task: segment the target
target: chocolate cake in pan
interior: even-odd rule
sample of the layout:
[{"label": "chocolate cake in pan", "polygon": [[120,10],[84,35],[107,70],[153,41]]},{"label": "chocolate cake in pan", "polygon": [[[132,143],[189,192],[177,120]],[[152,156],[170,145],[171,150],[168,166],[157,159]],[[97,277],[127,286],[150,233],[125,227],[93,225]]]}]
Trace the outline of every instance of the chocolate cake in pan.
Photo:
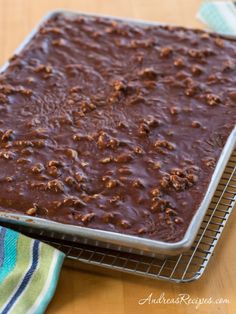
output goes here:
[{"label": "chocolate cake in pan", "polygon": [[176,242],[182,239],[206,192],[217,162],[228,137],[236,124],[236,41],[203,31],[178,27],[142,25],[98,17],[66,16],[61,13],[55,13],[44,23],[19,54],[15,55],[0,75],[0,182],[0,211],[25,214],[59,222],[168,242]]}]

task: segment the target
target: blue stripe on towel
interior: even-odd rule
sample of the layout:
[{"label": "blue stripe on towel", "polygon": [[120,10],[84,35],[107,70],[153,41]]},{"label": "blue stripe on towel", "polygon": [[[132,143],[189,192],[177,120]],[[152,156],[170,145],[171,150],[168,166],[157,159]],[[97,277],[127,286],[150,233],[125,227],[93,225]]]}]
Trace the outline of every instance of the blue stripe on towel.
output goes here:
[{"label": "blue stripe on towel", "polygon": [[16,264],[17,244],[19,233],[9,229],[8,228],[5,234],[4,241],[3,245],[4,253],[3,253],[5,257],[3,261],[2,267],[0,269],[0,285],[3,281],[14,268]]},{"label": "blue stripe on towel", "polygon": [[2,267],[4,260],[4,240],[6,232],[6,229],[4,228],[0,228],[0,268]]}]

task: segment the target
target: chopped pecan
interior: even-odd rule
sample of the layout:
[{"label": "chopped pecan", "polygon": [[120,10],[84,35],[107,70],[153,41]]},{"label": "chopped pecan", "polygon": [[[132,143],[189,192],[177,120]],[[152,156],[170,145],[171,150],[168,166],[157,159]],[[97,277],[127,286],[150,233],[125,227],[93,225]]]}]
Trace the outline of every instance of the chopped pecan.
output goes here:
[{"label": "chopped pecan", "polygon": [[200,128],[201,127],[201,123],[197,121],[193,121],[191,125],[193,128]]},{"label": "chopped pecan", "polygon": [[84,177],[80,174],[82,173],[76,172],[75,175],[75,177],[78,182],[82,182],[84,179]]},{"label": "chopped pecan", "polygon": [[135,180],[134,180],[132,184],[133,187],[138,188],[143,188],[144,187],[144,183],[139,179]]},{"label": "chopped pecan", "polygon": [[62,167],[63,165],[64,164],[60,161],[56,160],[52,160],[48,162],[48,166],[51,167],[53,166],[58,167]]},{"label": "chopped pecan", "polygon": [[6,130],[3,134],[1,138],[2,140],[3,141],[8,141],[12,139],[13,131],[12,129],[8,129],[10,130]]},{"label": "chopped pecan", "polygon": [[76,150],[69,148],[65,150],[67,151],[66,152],[67,156],[73,159],[76,159],[78,156],[78,152]]},{"label": "chopped pecan", "polygon": [[203,71],[202,67],[201,67],[198,65],[193,65],[191,68],[191,72],[195,75],[199,75],[203,73]]},{"label": "chopped pecan", "polygon": [[194,174],[189,174],[188,176],[187,174],[187,179],[192,183],[196,183],[198,180],[198,176]]},{"label": "chopped pecan", "polygon": [[153,188],[150,193],[151,193],[152,196],[156,197],[160,195],[160,190],[157,188]]},{"label": "chopped pecan", "polygon": [[174,209],[167,207],[165,210],[166,214],[171,215],[177,215],[177,213]]},{"label": "chopped pecan", "polygon": [[90,164],[89,163],[83,160],[81,160],[80,163],[81,167],[85,168],[86,167]]},{"label": "chopped pecan", "polygon": [[3,179],[7,182],[13,182],[14,180],[15,179],[11,176],[7,176]]},{"label": "chopped pecan", "polygon": [[119,141],[114,138],[113,138],[110,136],[105,132],[101,132],[98,138],[97,144],[98,144],[99,149],[109,148],[114,149],[116,149],[119,145]]},{"label": "chopped pecan", "polygon": [[15,161],[18,163],[25,164],[31,163],[31,160],[27,158],[19,158]]},{"label": "chopped pecan", "polygon": [[117,204],[120,200],[120,196],[119,195],[115,195],[108,201],[112,204]]},{"label": "chopped pecan", "polygon": [[63,38],[60,38],[52,40],[52,45],[57,46],[66,46],[66,43],[64,39]]},{"label": "chopped pecan", "polygon": [[31,141],[27,140],[18,140],[13,142],[13,146],[24,147],[33,147],[33,143]]},{"label": "chopped pecan", "polygon": [[40,33],[43,34],[53,33],[57,35],[63,35],[63,30],[57,27],[44,27],[40,29]]},{"label": "chopped pecan", "polygon": [[188,181],[186,177],[182,177],[177,175],[171,175],[170,178],[170,182],[172,187],[177,191],[181,191],[185,190],[186,187],[188,183]]},{"label": "chopped pecan", "polygon": [[150,133],[150,129],[148,125],[149,124],[147,124],[143,122],[143,123],[140,124],[138,131],[139,134],[142,135],[146,136],[147,135]]},{"label": "chopped pecan", "polygon": [[113,157],[106,157],[102,159],[98,162],[105,164],[110,163],[113,159]]},{"label": "chopped pecan", "polygon": [[118,181],[117,180],[109,179],[105,182],[105,186],[108,188],[113,188],[117,186],[118,185]]},{"label": "chopped pecan", "polygon": [[47,187],[45,183],[44,182],[40,182],[34,181],[30,183],[30,187],[35,188],[39,190],[43,190],[42,191],[46,189]]},{"label": "chopped pecan", "polygon": [[76,134],[74,135],[73,136],[73,140],[78,141],[79,141],[84,137],[80,134]]},{"label": "chopped pecan", "polygon": [[8,160],[13,159],[14,159],[15,155],[13,152],[9,151],[1,151],[0,153],[0,157],[1,157]]},{"label": "chopped pecan", "polygon": [[191,78],[188,78],[184,80],[184,82],[187,88],[185,90],[185,94],[186,96],[190,96],[190,97],[195,95],[200,89],[197,83],[192,80]]},{"label": "chopped pecan", "polygon": [[55,166],[50,166],[52,167],[48,167],[47,171],[49,174],[50,175],[56,177],[59,175],[59,171],[57,167]]},{"label": "chopped pecan", "polygon": [[42,172],[44,169],[44,167],[42,163],[38,163],[36,164],[31,168],[32,172],[37,174]]},{"label": "chopped pecan", "polygon": [[26,214],[32,216],[36,214],[39,208],[37,204],[35,203],[34,203],[32,208],[29,208],[26,212]]},{"label": "chopped pecan", "polygon": [[88,213],[82,216],[81,221],[85,224],[89,223],[90,221],[91,223],[92,218],[93,220],[96,215],[95,213],[91,212],[92,213]]},{"label": "chopped pecan", "polygon": [[121,81],[117,80],[112,83],[112,84],[116,92],[117,91],[125,91],[126,89],[126,85],[124,81]]},{"label": "chopped pecan", "polygon": [[184,62],[182,58],[178,58],[174,61],[174,65],[177,67],[184,67],[185,63],[184,65]]},{"label": "chopped pecan", "polygon": [[153,69],[155,68],[146,68],[142,70],[139,73],[140,76],[145,79],[152,80],[156,80],[158,75],[158,73]]},{"label": "chopped pecan", "polygon": [[160,57],[166,58],[170,56],[173,52],[173,48],[171,47],[167,47],[169,46],[161,48],[160,53]]},{"label": "chopped pecan", "polygon": [[224,40],[222,38],[218,37],[217,38],[216,37],[214,41],[215,43],[218,47],[223,48],[224,46]]},{"label": "chopped pecan", "polygon": [[148,232],[147,228],[146,227],[142,227],[140,228],[139,228],[137,232],[139,233],[137,234],[144,234]]},{"label": "chopped pecan", "polygon": [[65,183],[69,185],[70,186],[74,185],[76,182],[76,181],[73,177],[69,176],[65,178]]},{"label": "chopped pecan", "polygon": [[192,165],[185,167],[185,170],[187,174],[198,174],[200,171],[199,167],[195,165]]},{"label": "chopped pecan", "polygon": [[126,175],[131,175],[132,174],[132,170],[129,168],[124,166],[124,167],[119,168],[118,170],[119,174]]},{"label": "chopped pecan", "polygon": [[170,174],[180,176],[184,176],[184,170],[177,168],[173,168],[170,172]]},{"label": "chopped pecan", "polygon": [[37,148],[42,148],[46,146],[46,141],[44,140],[36,140],[32,141],[33,146]]},{"label": "chopped pecan", "polygon": [[175,149],[175,145],[171,143],[166,140],[156,140],[155,144],[154,142],[154,147],[157,148],[162,147],[167,149],[171,151]]},{"label": "chopped pecan", "polygon": [[124,121],[120,121],[119,123],[118,121],[117,127],[121,129],[127,129],[128,127],[128,126]]},{"label": "chopped pecan", "polygon": [[189,49],[188,51],[188,55],[193,58],[200,59],[204,57],[204,55],[203,51],[194,49]]},{"label": "chopped pecan", "polygon": [[103,221],[106,223],[110,223],[114,217],[114,214],[112,213],[105,213],[103,216]]},{"label": "chopped pecan", "polygon": [[47,183],[47,187],[48,189],[53,191],[56,192],[64,192],[64,186],[63,182],[57,179],[53,180],[52,180]]},{"label": "chopped pecan", "polygon": [[167,188],[169,185],[170,180],[170,176],[169,175],[165,175],[165,177],[164,175],[160,181],[160,184],[162,188]]},{"label": "chopped pecan", "polygon": [[37,209],[34,207],[31,208],[26,211],[26,214],[32,216],[36,214]]},{"label": "chopped pecan", "polygon": [[184,169],[172,169],[169,174],[164,175],[161,180],[160,183],[161,187],[164,189],[172,188],[177,191],[183,191],[190,187],[198,181],[198,176],[196,175],[196,171],[191,168],[192,167],[188,167]]},{"label": "chopped pecan", "polygon": [[217,105],[221,103],[221,99],[218,95],[212,94],[210,94],[210,93],[206,95],[206,101],[208,105],[213,106]]},{"label": "chopped pecan", "polygon": [[32,95],[33,91],[32,93],[32,90],[23,88],[19,90],[19,94],[20,93],[23,95],[28,96]]},{"label": "chopped pecan", "polygon": [[181,110],[177,107],[175,106],[173,106],[169,108],[170,113],[173,115],[175,115],[179,113],[180,111]]},{"label": "chopped pecan", "polygon": [[67,206],[71,206],[82,207],[86,205],[82,200],[76,197],[68,197],[63,200],[63,204]]},{"label": "chopped pecan", "polygon": [[148,125],[148,126],[153,128],[159,126],[161,122],[153,116],[152,115],[148,115],[147,117],[143,119],[143,122]]},{"label": "chopped pecan", "polygon": [[119,223],[122,228],[127,229],[131,227],[131,226],[130,222],[124,219],[122,219]]},{"label": "chopped pecan", "polygon": [[207,167],[214,168],[216,164],[216,162],[215,158],[211,157],[206,157],[208,158],[203,159],[203,161]]},{"label": "chopped pecan", "polygon": [[112,137],[109,141],[108,145],[106,146],[112,149],[116,149],[119,145],[119,141],[117,139],[113,138]]},{"label": "chopped pecan", "polygon": [[232,59],[230,59],[224,62],[222,67],[222,71],[225,72],[232,70],[235,68],[235,65]]},{"label": "chopped pecan", "polygon": [[201,38],[205,40],[207,40],[211,37],[210,36],[209,34],[204,32],[204,33],[201,34],[200,37]]},{"label": "chopped pecan", "polygon": [[136,146],[135,148],[134,146],[134,151],[135,153],[140,155],[144,154],[144,151],[142,147],[140,146]]},{"label": "chopped pecan", "polygon": [[159,197],[155,197],[155,201],[153,203],[150,208],[151,212],[156,213],[154,212],[161,211],[166,210],[164,209],[168,206],[168,202],[165,200]]},{"label": "chopped pecan", "polygon": [[96,109],[96,105],[90,102],[84,101],[83,100],[80,104],[80,107],[82,111],[82,113],[87,113],[88,111],[92,111]]},{"label": "chopped pecan", "polygon": [[130,162],[133,158],[131,153],[125,153],[121,154],[114,159],[116,161],[114,162],[121,163],[125,163]]},{"label": "chopped pecan", "polygon": [[42,64],[38,66],[33,70],[37,73],[40,72],[44,72],[48,74],[51,73],[52,73],[52,67],[49,65],[44,65]]},{"label": "chopped pecan", "polygon": [[157,161],[152,161],[151,164],[153,169],[159,170],[161,167],[161,162]]},{"label": "chopped pecan", "polygon": [[185,221],[180,217],[175,217],[174,220],[175,223],[177,224],[181,224]]}]

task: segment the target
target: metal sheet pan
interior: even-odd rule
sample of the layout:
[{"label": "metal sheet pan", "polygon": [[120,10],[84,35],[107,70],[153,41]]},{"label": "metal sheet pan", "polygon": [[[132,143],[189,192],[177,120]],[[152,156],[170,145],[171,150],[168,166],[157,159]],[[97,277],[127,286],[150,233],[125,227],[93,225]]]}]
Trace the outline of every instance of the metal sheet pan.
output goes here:
[{"label": "metal sheet pan", "polygon": [[[16,228],[19,227],[25,229],[29,228],[34,230],[35,234],[39,234],[42,230],[47,232],[48,236],[52,235],[60,239],[64,239],[75,242],[79,242],[91,244],[96,246],[107,247],[118,250],[132,252],[144,255],[158,256],[169,255],[177,255],[189,249],[193,242],[213,196],[228,161],[232,152],[236,146],[236,126],[235,126],[224,147],[215,169],[206,193],[187,230],[182,240],[174,243],[170,243],[134,236],[78,226],[60,223],[36,217],[34,218],[21,214],[12,213],[4,211],[0,212],[0,221]],[[14,53],[19,54],[37,32],[40,26],[49,18],[54,14],[59,12],[69,17],[78,16],[99,16],[105,18],[126,22],[139,25],[159,25],[161,23],[147,22],[136,20],[131,20],[105,16],[71,12],[62,10],[54,11],[44,17],[40,23],[21,44],[19,48]],[[0,70],[1,73],[9,66],[7,61]]]}]

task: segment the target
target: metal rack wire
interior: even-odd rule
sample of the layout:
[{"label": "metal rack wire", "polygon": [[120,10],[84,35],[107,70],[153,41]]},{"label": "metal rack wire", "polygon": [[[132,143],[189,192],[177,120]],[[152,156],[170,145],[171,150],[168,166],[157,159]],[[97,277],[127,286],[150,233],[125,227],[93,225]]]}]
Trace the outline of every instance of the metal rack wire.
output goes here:
[{"label": "metal rack wire", "polygon": [[164,259],[159,259],[131,253],[126,253],[108,248],[102,248],[80,243],[64,241],[60,238],[60,244],[53,236],[53,232],[51,235],[45,234],[43,230],[36,236],[33,229],[31,230],[27,229],[27,234],[38,238],[54,246],[62,251],[66,254],[68,260],[74,261],[73,265],[90,265],[102,267],[104,268],[147,277],[155,279],[167,280],[173,282],[187,282],[197,280],[204,272],[230,215],[236,202],[236,149],[231,156],[205,217],[203,221],[193,245],[190,250],[178,256],[169,257]]},{"label": "metal rack wire", "polygon": [[175,282],[188,282],[198,279],[204,272],[211,257],[228,219],[232,211],[236,201],[236,149],[232,155],[229,161],[204,219],[194,243],[189,251],[178,256],[170,257],[164,259],[160,259],[129,253],[96,247],[89,246],[85,244],[72,243],[67,241],[60,241],[60,243],[51,238],[44,238],[42,232],[40,238],[61,250],[65,253],[68,259],[81,262],[87,265],[93,265],[101,267],[156,279],[160,279]]}]

